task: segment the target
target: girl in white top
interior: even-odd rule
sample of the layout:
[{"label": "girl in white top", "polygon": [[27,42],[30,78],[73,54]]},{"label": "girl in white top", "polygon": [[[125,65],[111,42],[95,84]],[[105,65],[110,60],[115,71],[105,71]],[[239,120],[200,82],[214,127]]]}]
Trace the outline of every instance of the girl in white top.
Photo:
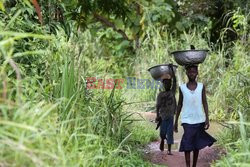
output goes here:
[{"label": "girl in white top", "polygon": [[207,146],[211,146],[216,140],[205,131],[209,128],[208,106],[206,96],[205,86],[201,83],[196,83],[196,78],[198,74],[198,66],[194,65],[189,65],[191,66],[186,66],[186,74],[188,78],[188,82],[180,86],[179,93],[179,99],[178,103],[176,116],[174,128],[175,132],[178,132],[178,119],[181,112],[181,122],[184,129],[184,134],[183,134],[179,151],[181,152],[184,151],[185,153],[186,167],[190,167],[190,152],[193,151],[193,167],[196,167],[199,151],[201,149]]},{"label": "girl in white top", "polygon": [[[181,123],[195,124],[204,122],[206,121],[206,117],[204,111],[203,113],[202,96],[203,84],[198,82],[195,90],[191,90],[188,88],[186,82],[184,85],[183,83],[180,87],[183,97],[182,109],[181,116]],[[190,105],[191,104],[193,105]]]}]

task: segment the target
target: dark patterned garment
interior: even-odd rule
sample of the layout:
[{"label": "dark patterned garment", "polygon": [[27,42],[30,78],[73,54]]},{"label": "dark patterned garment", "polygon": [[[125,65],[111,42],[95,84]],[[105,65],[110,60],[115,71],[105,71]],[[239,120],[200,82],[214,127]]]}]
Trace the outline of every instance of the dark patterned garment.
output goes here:
[{"label": "dark patterned garment", "polygon": [[159,108],[159,116],[160,116],[162,120],[167,120],[169,118],[174,116],[176,109],[176,101],[175,96],[173,92],[174,91],[162,91],[164,92],[160,92],[157,98],[157,102],[156,107]]},{"label": "dark patterned garment", "polygon": [[179,150],[181,152],[186,151],[190,151],[199,150],[204,148],[207,146],[211,147],[210,146],[215,142],[216,142],[216,139],[214,138],[205,131],[204,126],[205,128],[205,123],[191,124],[184,123],[182,124],[184,131]]}]

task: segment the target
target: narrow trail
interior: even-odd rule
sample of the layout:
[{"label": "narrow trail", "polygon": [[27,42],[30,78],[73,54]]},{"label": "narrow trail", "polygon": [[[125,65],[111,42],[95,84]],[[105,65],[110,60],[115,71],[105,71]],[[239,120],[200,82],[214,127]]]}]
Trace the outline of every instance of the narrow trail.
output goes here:
[{"label": "narrow trail", "polygon": [[[165,145],[165,149],[163,152],[159,150],[160,141],[155,141],[150,143],[145,147],[144,152],[144,158],[154,164],[162,165],[170,167],[185,167],[185,162],[184,153],[178,151],[179,145],[183,133],[183,129],[180,125],[178,129],[179,131],[180,132],[174,134],[174,140],[175,138],[174,144],[172,147],[172,151],[173,155],[167,155],[167,145]],[[197,167],[209,167],[213,161],[220,158],[221,154],[225,154],[223,153],[225,152],[216,146],[211,146],[213,147],[207,147],[203,149],[200,151],[198,160]],[[221,130],[222,128],[221,126],[215,123],[211,123],[208,133],[212,135],[213,136]],[[153,121],[155,118],[155,113],[147,112],[141,114],[147,120],[153,123],[152,128],[155,128],[156,125],[154,125]],[[191,155],[191,161],[192,159],[192,153]]]}]

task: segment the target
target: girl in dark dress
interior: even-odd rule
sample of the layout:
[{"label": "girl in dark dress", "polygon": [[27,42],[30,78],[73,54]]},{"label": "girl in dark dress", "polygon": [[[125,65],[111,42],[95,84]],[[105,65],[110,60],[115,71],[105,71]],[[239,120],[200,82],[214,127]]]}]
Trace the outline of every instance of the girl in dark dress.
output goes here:
[{"label": "girl in dark dress", "polygon": [[209,128],[208,106],[206,96],[205,86],[201,83],[196,83],[196,78],[198,74],[198,66],[194,65],[186,66],[186,74],[188,77],[188,83],[182,84],[179,89],[179,100],[177,108],[177,112],[175,122],[174,128],[175,132],[178,132],[178,119],[181,112],[181,121],[184,131],[179,151],[185,153],[186,167],[190,167],[190,152],[193,151],[193,167],[196,167],[199,151],[201,149],[207,146],[211,146],[216,140],[205,131]]}]

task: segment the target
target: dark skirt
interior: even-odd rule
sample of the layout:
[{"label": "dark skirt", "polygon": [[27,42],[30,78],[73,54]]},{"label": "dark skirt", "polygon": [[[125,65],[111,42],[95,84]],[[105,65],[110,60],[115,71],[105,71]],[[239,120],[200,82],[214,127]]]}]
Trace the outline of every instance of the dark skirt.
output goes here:
[{"label": "dark skirt", "polygon": [[215,139],[205,131],[204,126],[205,128],[205,123],[194,124],[190,124],[184,123],[182,125],[184,129],[184,134],[183,134],[179,150],[181,152],[186,151],[190,151],[199,150],[204,148],[207,146],[211,147],[210,146],[215,142],[216,142],[216,139]]}]

